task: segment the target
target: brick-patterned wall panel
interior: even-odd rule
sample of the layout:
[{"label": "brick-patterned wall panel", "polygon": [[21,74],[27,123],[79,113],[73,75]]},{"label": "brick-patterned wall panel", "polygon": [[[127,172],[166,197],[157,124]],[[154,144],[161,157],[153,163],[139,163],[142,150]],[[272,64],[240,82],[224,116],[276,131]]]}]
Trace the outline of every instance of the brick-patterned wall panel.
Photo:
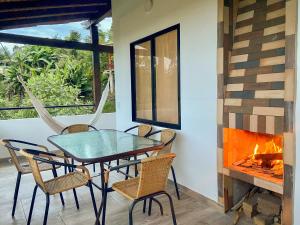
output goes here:
[{"label": "brick-patterned wall panel", "polygon": [[294,110],[296,91],[296,49],[297,11],[297,0],[286,0],[286,11],[285,42],[286,51],[285,76],[285,104],[284,137],[284,177],[283,208],[283,212],[282,225],[290,225],[294,224],[293,218],[294,206],[294,198],[295,164],[296,153],[295,132],[294,126],[295,124],[295,110]]},{"label": "brick-patterned wall panel", "polygon": [[234,128],[264,133],[275,134],[282,134],[284,130],[285,103],[285,79],[286,81],[285,71],[286,55],[285,24],[286,19],[285,0],[243,0],[238,3],[237,15],[234,19],[232,48],[229,52],[229,59],[228,74],[224,80],[225,95],[224,100],[223,119],[224,127]]},{"label": "brick-patterned wall panel", "polygon": [[219,0],[218,53],[218,165],[219,199],[224,206],[225,211],[231,208],[232,200],[232,177],[234,177],[229,170],[223,167],[223,127],[235,128],[257,132],[284,135],[284,184],[276,191],[283,194],[283,210],[282,225],[292,225],[294,209],[293,205],[294,197],[295,151],[295,115],[296,70],[297,0]]},{"label": "brick-patterned wall panel", "polygon": [[[229,27],[228,23],[229,19],[228,15],[229,11],[229,8],[225,0],[218,0],[218,47],[217,54],[218,58],[217,71],[217,80],[218,84],[217,89],[217,97],[218,95],[217,104],[217,109],[218,113],[217,118],[217,123],[218,139],[217,144],[218,166],[218,202],[223,205],[224,204],[223,183],[223,176],[222,172],[223,168],[223,109],[224,87],[224,68],[228,68],[228,56],[226,53],[228,50],[228,44],[229,36],[228,38]],[[224,22],[224,17],[228,18]]]}]

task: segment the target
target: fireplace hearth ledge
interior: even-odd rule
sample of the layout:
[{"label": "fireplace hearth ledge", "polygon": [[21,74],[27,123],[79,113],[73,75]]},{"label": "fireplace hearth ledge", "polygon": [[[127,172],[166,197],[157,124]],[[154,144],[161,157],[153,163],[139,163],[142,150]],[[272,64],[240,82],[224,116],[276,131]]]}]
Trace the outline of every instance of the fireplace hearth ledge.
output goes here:
[{"label": "fireplace hearth ledge", "polygon": [[240,167],[234,166],[229,167],[231,168],[223,168],[223,174],[230,177],[243,181],[248,183],[274,192],[279,194],[283,194],[283,182],[281,179],[271,178],[274,180],[266,180],[266,175],[261,174],[260,178],[257,173],[254,177],[254,174],[249,175],[249,170],[248,173],[244,173]]}]

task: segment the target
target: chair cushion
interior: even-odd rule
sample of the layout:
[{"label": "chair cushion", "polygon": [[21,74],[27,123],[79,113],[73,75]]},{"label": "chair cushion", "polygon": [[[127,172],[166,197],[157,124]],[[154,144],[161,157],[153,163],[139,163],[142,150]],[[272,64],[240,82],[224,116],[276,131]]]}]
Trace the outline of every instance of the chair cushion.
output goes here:
[{"label": "chair cushion", "polygon": [[45,191],[49,193],[51,195],[59,193],[73,189],[79,187],[83,186],[87,184],[89,180],[87,176],[83,173],[78,171],[70,173],[69,173],[65,175],[49,180],[45,182],[45,186],[46,190]]}]

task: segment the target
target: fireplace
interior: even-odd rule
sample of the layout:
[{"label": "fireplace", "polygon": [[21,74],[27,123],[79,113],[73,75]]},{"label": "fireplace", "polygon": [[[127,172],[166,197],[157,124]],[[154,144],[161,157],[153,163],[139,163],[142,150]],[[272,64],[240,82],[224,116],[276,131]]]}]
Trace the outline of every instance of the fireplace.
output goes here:
[{"label": "fireplace", "polygon": [[229,1],[219,1],[218,20],[218,50],[217,79],[218,83],[217,102],[217,127],[218,137],[217,141],[218,161],[218,191],[219,203],[223,205],[226,213],[231,210],[252,188],[260,188],[263,193],[268,192],[273,196],[277,197],[282,212],[281,219],[281,224],[288,225],[293,225],[294,204],[295,150],[296,149],[295,130],[296,64],[296,35],[297,1],[293,0],[286,1],[268,0],[264,1],[248,0],[231,0]]},{"label": "fireplace", "polygon": [[283,163],[283,135],[276,135],[266,134],[237,129],[228,128],[224,128],[223,135],[224,141],[224,168],[245,174],[277,184],[282,185],[283,181],[284,164]]},{"label": "fireplace", "polygon": [[270,134],[255,132],[233,128],[223,128],[223,147],[224,151],[223,160],[223,171],[225,175],[225,208],[230,209],[234,212],[233,220],[251,219],[255,224],[281,224],[282,218],[282,201],[284,177],[284,168],[283,147],[284,139],[282,134]]}]

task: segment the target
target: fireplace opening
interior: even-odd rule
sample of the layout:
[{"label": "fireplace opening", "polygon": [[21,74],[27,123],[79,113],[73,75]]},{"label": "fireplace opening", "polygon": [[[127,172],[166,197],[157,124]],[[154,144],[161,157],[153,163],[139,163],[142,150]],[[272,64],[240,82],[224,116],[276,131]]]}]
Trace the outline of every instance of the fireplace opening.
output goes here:
[{"label": "fireplace opening", "polygon": [[224,128],[224,167],[229,169],[243,173],[279,184],[282,184],[284,168],[283,163],[283,135],[277,135],[265,134],[230,128]]}]

